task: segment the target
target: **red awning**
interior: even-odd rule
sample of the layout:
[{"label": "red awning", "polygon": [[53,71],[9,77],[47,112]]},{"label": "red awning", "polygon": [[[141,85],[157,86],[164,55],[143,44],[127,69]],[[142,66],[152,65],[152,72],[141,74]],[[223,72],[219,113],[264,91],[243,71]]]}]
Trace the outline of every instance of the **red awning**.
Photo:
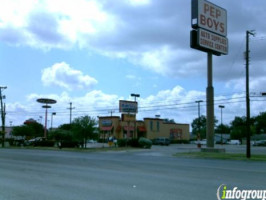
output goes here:
[{"label": "red awning", "polygon": [[114,126],[108,126],[106,127],[101,127],[100,130],[103,131],[111,131],[113,127]]},{"label": "red awning", "polygon": [[146,132],[146,128],[143,126],[139,126],[138,128],[139,132]]}]

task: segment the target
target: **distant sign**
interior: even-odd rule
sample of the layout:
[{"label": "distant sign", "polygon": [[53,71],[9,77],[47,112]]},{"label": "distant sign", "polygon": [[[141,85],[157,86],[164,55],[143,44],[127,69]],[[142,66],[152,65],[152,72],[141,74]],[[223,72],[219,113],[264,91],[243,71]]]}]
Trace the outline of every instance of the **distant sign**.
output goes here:
[{"label": "distant sign", "polygon": [[106,119],[101,121],[102,126],[112,126],[112,120]]},{"label": "distant sign", "polygon": [[202,28],[208,30],[212,32],[226,37],[227,35],[227,11],[224,9],[212,3],[205,0],[192,0],[192,28]]},{"label": "distant sign", "polygon": [[133,101],[129,101],[121,100],[119,102],[119,112],[124,113],[137,113],[138,111],[138,106],[137,102]]}]

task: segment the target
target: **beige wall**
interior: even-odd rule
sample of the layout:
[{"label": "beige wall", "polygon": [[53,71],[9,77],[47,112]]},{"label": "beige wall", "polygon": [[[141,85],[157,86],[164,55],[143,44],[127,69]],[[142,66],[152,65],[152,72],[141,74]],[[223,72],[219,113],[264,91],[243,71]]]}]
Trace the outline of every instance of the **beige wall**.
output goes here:
[{"label": "beige wall", "polygon": [[174,140],[188,140],[190,139],[189,134],[189,124],[185,124],[169,123],[164,123],[162,119],[150,118],[144,118],[144,123],[147,130],[146,137],[150,139],[153,139],[159,137],[165,137],[170,138]]},{"label": "beige wall", "polygon": [[[139,136],[142,136],[147,138],[152,139],[159,137],[164,137],[169,138],[175,140],[189,140],[189,124],[166,123],[161,119],[155,118],[144,118],[144,121],[137,121],[135,126],[135,122],[130,121],[132,122],[122,121],[121,122],[120,117],[99,117],[99,123],[100,133],[103,133],[102,129],[103,125],[102,121],[104,120],[111,121],[113,127],[112,131],[105,131],[105,133],[109,136],[114,136],[118,139],[131,137],[133,135],[134,131],[134,127],[137,127],[136,128],[136,136],[139,131],[138,132],[138,127],[145,127],[146,131],[145,133],[139,133]],[[123,128],[128,126],[132,129],[128,132]]]}]

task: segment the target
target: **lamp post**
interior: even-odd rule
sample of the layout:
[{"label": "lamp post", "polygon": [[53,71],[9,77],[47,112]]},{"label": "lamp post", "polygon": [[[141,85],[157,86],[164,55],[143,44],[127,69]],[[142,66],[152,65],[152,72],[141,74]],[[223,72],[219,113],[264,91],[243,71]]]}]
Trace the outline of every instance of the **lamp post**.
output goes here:
[{"label": "lamp post", "polygon": [[194,102],[198,104],[198,135],[197,136],[199,141],[200,139],[200,103],[204,102],[202,101],[204,100],[199,100]]},{"label": "lamp post", "polygon": [[222,131],[223,120],[222,119],[222,109],[226,107],[223,105],[219,105],[219,107],[221,110],[221,144],[223,144],[223,140]]},{"label": "lamp post", "polygon": [[5,114],[6,116],[5,108],[5,104],[3,104],[3,100],[5,97],[6,96],[2,96],[2,90],[7,89],[7,86],[0,86],[0,99],[1,109],[1,113],[2,129],[2,147],[6,146],[4,145],[5,139]]},{"label": "lamp post", "polygon": [[[137,109],[135,115],[134,128],[134,130],[133,139],[136,135],[136,116],[138,108]],[[136,94],[132,93],[131,96],[134,97],[134,101],[136,102],[136,98],[141,96],[139,95],[141,94]],[[128,128],[129,128],[129,127],[128,126]]]},{"label": "lamp post", "polygon": [[56,102],[56,100],[44,98],[39,98],[41,99],[37,99],[37,102],[44,104],[46,104],[41,107],[45,108],[45,121],[44,134],[44,138],[47,138],[46,130],[47,128],[47,109],[52,107],[47,104],[55,104]]},{"label": "lamp post", "polygon": [[53,127],[53,115],[56,115],[56,112],[52,112],[54,113],[51,113],[51,131]]}]

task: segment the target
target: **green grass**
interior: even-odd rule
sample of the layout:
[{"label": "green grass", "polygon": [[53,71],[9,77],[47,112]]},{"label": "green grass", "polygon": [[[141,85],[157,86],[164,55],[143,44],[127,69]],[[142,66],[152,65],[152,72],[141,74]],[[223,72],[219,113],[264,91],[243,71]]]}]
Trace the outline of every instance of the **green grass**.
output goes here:
[{"label": "green grass", "polygon": [[177,153],[173,155],[177,157],[194,158],[211,159],[229,160],[233,160],[250,161],[262,161],[266,162],[266,155],[251,155],[251,158],[247,159],[245,154],[226,153],[218,153],[200,152],[190,152],[186,153]]}]

